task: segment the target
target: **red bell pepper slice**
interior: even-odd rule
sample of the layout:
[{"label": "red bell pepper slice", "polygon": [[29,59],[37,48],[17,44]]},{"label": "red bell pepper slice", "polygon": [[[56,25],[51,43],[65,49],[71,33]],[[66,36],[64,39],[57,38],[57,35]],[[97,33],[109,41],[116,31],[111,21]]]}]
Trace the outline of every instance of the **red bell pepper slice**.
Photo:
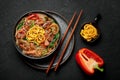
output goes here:
[{"label": "red bell pepper slice", "polygon": [[99,70],[99,71],[103,72],[104,70],[105,69],[99,67],[102,67],[104,63],[103,59],[94,52],[86,48],[84,48],[80,49],[76,54],[75,57],[76,61],[86,74],[91,75],[93,75],[95,73],[95,69]]},{"label": "red bell pepper slice", "polygon": [[40,18],[37,13],[34,13],[30,15],[26,18],[29,20],[35,20],[40,19]]}]

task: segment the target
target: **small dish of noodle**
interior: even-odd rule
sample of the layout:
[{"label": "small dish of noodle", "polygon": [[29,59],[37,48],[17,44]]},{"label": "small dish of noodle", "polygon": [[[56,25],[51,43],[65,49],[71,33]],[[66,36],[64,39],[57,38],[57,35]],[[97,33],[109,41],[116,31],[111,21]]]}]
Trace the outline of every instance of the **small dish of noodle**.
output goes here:
[{"label": "small dish of noodle", "polygon": [[80,31],[80,34],[83,39],[88,42],[93,42],[99,37],[99,33],[97,28],[96,28],[94,24],[90,23],[87,23],[83,25]]}]

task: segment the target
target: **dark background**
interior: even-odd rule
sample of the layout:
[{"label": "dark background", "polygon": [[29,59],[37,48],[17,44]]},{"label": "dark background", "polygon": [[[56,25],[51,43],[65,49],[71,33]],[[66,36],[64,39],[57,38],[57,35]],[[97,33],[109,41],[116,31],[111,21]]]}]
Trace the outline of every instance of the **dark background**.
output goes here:
[{"label": "dark background", "polygon": [[[0,0],[0,80],[120,80],[120,52],[120,46],[119,48],[120,42],[119,44],[120,38],[119,34],[120,30],[120,11],[119,6],[120,8],[119,0]],[[49,10],[57,12],[62,15],[69,21],[75,11],[79,12],[82,8],[83,10],[83,14],[79,22],[74,34],[75,38],[75,45],[72,54],[69,58],[64,64],[60,66],[59,70],[57,72],[51,71],[49,75],[46,75],[44,71],[42,70],[37,70],[26,65],[19,56],[17,50],[16,50],[12,41],[12,36],[13,28],[21,16],[22,15],[27,12],[33,10]],[[92,50],[98,54],[104,59],[105,63],[104,67],[105,71],[102,73],[98,73],[93,76],[89,76],[85,74],[84,73],[75,62],[75,55],[78,50],[84,47],[86,47]],[[80,37],[79,33],[81,26],[84,22],[88,22],[94,20],[94,18],[99,12],[102,16],[102,20],[99,22],[99,26],[101,30],[102,36],[100,40],[94,45],[90,45],[83,42]]]}]

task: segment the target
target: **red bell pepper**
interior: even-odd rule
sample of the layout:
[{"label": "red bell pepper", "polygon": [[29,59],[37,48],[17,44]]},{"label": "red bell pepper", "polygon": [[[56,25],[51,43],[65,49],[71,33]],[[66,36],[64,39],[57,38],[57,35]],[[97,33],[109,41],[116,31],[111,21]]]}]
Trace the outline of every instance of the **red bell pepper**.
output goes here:
[{"label": "red bell pepper", "polygon": [[103,59],[94,52],[86,48],[84,48],[80,49],[76,54],[75,57],[76,61],[81,68],[82,68],[85,73],[89,75],[93,75],[95,73],[95,69],[99,70],[99,71],[103,72],[104,70],[105,69],[99,67],[102,67],[104,63]]},{"label": "red bell pepper", "polygon": [[30,15],[26,18],[29,20],[35,20],[39,19],[39,17],[37,13],[34,13]]}]

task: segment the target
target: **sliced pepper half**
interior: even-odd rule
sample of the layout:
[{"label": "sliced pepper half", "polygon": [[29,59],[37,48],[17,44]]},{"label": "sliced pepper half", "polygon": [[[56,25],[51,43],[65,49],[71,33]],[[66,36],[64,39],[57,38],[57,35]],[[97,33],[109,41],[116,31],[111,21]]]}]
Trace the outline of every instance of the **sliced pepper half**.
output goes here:
[{"label": "sliced pepper half", "polygon": [[104,70],[105,69],[99,67],[102,67],[104,63],[103,59],[94,52],[86,48],[84,48],[80,49],[76,54],[75,57],[76,61],[86,74],[91,75],[93,75],[95,73],[95,69],[99,70],[99,71],[103,72]]}]

